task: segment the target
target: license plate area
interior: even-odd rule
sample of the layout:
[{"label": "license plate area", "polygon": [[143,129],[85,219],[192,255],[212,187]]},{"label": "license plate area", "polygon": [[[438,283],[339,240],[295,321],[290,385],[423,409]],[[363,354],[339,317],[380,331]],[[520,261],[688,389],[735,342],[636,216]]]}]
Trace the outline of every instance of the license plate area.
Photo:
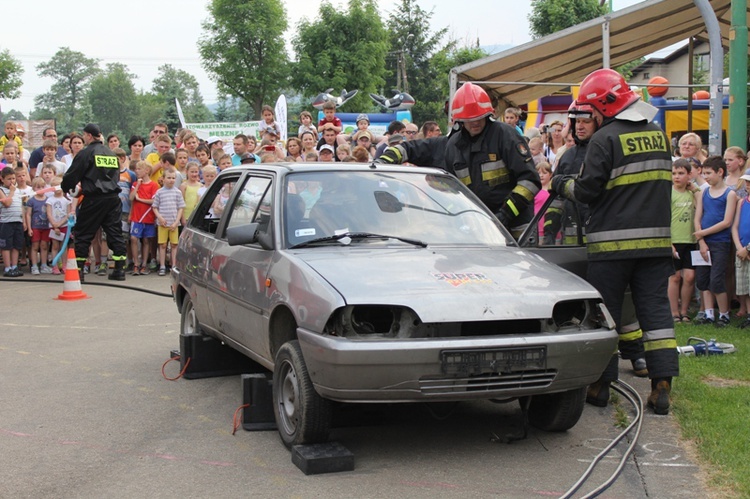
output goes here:
[{"label": "license plate area", "polygon": [[507,348],[488,350],[450,350],[441,352],[441,368],[444,375],[459,375],[464,376],[497,373],[497,374],[515,372],[527,370],[545,370],[546,366],[547,351],[546,347],[535,347],[531,348]]}]

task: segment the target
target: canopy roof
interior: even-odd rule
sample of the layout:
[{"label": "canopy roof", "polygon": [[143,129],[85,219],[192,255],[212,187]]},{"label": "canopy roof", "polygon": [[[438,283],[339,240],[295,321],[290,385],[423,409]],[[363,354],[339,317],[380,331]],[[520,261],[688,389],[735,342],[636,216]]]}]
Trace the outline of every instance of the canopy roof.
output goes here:
[{"label": "canopy roof", "polygon": [[[581,81],[591,72],[603,66],[603,45],[602,25],[609,19],[610,67],[617,67],[693,36],[708,42],[704,22],[693,0],[647,0],[640,3],[493,55],[452,69],[452,75],[459,81],[479,82],[493,97],[512,105],[524,104]],[[722,31],[722,43],[728,48],[731,19],[731,0],[710,0]],[[559,85],[541,85],[544,83],[562,83]],[[746,19],[750,19],[750,5]]]}]

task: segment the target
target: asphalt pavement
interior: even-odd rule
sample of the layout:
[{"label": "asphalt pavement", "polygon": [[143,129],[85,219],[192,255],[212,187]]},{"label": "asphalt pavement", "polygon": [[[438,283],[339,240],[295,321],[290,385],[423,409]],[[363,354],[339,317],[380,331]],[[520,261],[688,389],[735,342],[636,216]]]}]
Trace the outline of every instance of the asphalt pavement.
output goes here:
[{"label": "asphalt pavement", "polygon": [[[137,291],[169,292],[169,277],[140,276],[109,286],[94,286],[89,283],[108,283],[107,278],[90,275],[82,286],[89,299],[69,302],[53,299],[62,292],[62,277],[44,276],[0,280],[0,468],[0,496],[17,498],[224,497],[557,497],[566,492],[618,431],[614,407],[598,408],[587,405],[579,424],[565,433],[546,433],[532,428],[527,439],[505,444],[505,436],[519,431],[520,408],[517,403],[498,404],[487,401],[433,406],[414,404],[349,407],[341,412],[331,438],[355,453],[355,471],[306,476],[295,466],[275,431],[231,433],[233,413],[243,403],[239,376],[169,381],[161,373],[171,350],[179,349],[179,314],[171,298]],[[700,471],[683,441],[673,416],[657,416],[647,410],[641,436],[619,479],[602,497],[645,498],[709,497]],[[615,468],[625,444],[620,444],[576,496],[596,488]],[[645,400],[649,390],[648,381],[631,376],[628,363],[621,363],[622,380],[634,386]],[[176,376],[180,366],[174,361],[165,366],[167,376]],[[621,398],[620,406],[627,411],[627,402]],[[135,289],[118,288],[120,283]]]}]

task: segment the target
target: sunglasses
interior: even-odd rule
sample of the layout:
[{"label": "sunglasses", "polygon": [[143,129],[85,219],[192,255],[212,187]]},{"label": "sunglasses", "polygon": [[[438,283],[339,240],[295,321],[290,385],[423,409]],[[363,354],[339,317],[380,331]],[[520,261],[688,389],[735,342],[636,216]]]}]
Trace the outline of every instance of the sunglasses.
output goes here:
[{"label": "sunglasses", "polygon": [[417,132],[415,131],[405,131],[404,133],[408,135],[416,135]]}]

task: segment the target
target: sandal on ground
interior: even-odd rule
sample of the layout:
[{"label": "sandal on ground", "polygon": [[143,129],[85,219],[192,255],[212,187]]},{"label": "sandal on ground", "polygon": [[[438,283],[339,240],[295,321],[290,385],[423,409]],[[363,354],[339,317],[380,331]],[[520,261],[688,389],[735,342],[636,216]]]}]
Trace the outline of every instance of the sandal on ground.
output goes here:
[{"label": "sandal on ground", "polygon": [[673,318],[674,322],[677,323],[681,322],[682,320],[682,316],[678,315],[674,315]]},{"label": "sandal on ground", "polygon": [[692,320],[689,316],[685,315],[682,315],[681,318],[681,322],[684,323],[691,323],[692,321]]}]

